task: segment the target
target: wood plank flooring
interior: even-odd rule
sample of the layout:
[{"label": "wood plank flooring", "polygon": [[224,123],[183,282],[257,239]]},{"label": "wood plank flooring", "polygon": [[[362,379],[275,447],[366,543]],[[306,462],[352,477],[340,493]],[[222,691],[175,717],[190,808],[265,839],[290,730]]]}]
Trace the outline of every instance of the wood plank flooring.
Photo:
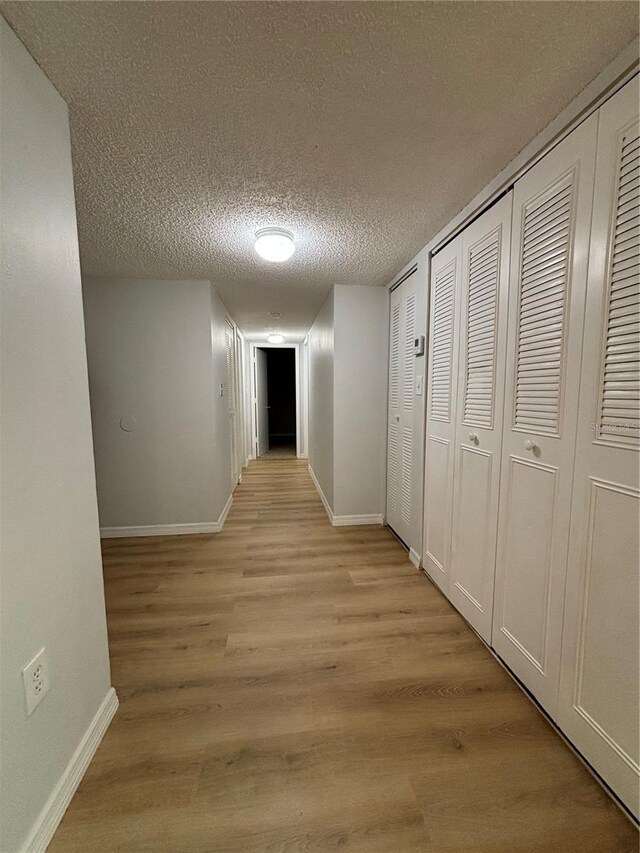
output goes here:
[{"label": "wood plank flooring", "polygon": [[246,471],[221,535],[106,540],[103,545],[113,681],[122,704],[52,843],[52,853],[139,853],[353,851],[360,853],[536,851],[614,853],[639,849],[636,831],[438,591],[411,563],[391,533],[380,527],[331,528],[303,461],[285,460],[254,461]]}]

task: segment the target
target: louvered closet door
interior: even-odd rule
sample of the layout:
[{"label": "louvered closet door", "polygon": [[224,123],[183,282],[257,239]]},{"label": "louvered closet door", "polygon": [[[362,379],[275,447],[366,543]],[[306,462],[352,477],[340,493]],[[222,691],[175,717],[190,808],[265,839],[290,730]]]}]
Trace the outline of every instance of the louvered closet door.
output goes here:
[{"label": "louvered closet door", "polygon": [[640,435],[640,292],[639,207],[640,151],[638,136],[638,83],[636,78],[601,108],[600,116],[579,415],[564,630],[559,725],[632,811],[638,816],[639,625],[638,538],[639,510],[638,474]]},{"label": "louvered closet door", "polygon": [[415,272],[390,294],[389,410],[388,415],[387,494],[386,522],[404,542],[410,543],[414,508],[412,502],[413,484],[415,378],[415,368],[414,341],[416,333],[416,288],[417,276]]},{"label": "louvered closet door", "polygon": [[425,485],[423,566],[433,580],[445,593],[449,594],[450,576],[451,527],[453,490],[453,475],[458,367],[458,349],[455,337],[462,264],[462,237],[457,237],[432,258],[431,270],[427,421],[425,456]]},{"label": "louvered closet door", "polygon": [[455,447],[450,599],[462,614],[486,641],[490,643],[493,607],[503,414],[509,263],[511,231],[512,193],[509,193],[462,233],[462,280],[458,332],[460,343]]},{"label": "louvered closet door", "polygon": [[494,648],[553,716],[557,703],[565,579],[575,442],[584,306],[598,115],[590,117],[516,183],[514,190],[505,412],[500,497],[499,539],[492,639]]}]

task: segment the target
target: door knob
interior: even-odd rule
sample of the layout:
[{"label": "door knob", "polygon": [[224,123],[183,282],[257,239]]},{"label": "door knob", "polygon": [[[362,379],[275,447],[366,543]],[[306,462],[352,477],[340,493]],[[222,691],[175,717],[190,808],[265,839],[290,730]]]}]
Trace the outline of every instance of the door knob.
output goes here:
[{"label": "door knob", "polygon": [[400,419],[399,415],[396,415],[395,417],[395,421],[398,423]]},{"label": "door knob", "polygon": [[536,443],[531,440],[527,439],[524,443],[524,446],[527,451],[534,451],[538,449],[538,447]]},{"label": "door knob", "polygon": [[470,432],[468,435],[469,441],[473,443],[477,443],[479,440],[478,434],[474,432]]}]

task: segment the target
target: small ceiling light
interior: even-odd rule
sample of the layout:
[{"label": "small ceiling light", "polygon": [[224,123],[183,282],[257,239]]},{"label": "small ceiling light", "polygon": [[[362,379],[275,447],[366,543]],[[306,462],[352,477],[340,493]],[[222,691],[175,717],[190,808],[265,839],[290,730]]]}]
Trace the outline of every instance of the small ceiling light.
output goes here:
[{"label": "small ceiling light", "polygon": [[267,339],[269,343],[276,344],[278,344],[283,343],[284,339],[285,338],[281,335],[277,334],[270,334]]},{"label": "small ceiling light", "polygon": [[281,263],[289,259],[293,254],[295,250],[295,245],[293,236],[288,230],[272,227],[259,229],[256,233],[254,246],[257,253],[264,259],[270,262]]}]

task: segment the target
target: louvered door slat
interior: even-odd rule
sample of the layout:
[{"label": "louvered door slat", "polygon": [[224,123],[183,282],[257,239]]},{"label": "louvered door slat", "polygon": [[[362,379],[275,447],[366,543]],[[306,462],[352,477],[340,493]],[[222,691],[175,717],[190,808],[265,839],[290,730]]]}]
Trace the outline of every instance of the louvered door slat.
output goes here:
[{"label": "louvered door slat", "polygon": [[640,300],[640,237],[638,228],[630,225],[640,220],[640,149],[637,130],[635,128],[622,136],[619,152],[619,164],[615,199],[614,226],[611,236],[607,308],[605,322],[604,355],[601,374],[598,434],[602,440],[638,446],[640,418],[640,338],[639,334]]},{"label": "louvered door slat", "polygon": [[405,426],[402,432],[402,470],[400,494],[401,509],[400,510],[403,521],[408,525],[411,520],[412,473],[413,457],[413,431],[411,427]]},{"label": "louvered door slat", "polygon": [[556,190],[546,194],[546,201],[543,208],[531,210],[524,224],[523,233],[524,238],[534,233],[550,219],[556,216],[557,212],[565,207],[567,199],[570,193],[566,184],[561,184]]},{"label": "louvered door slat", "polygon": [[469,249],[467,283],[466,372],[463,423],[491,428],[493,421],[493,406],[495,359],[495,342],[500,243],[498,235],[494,233],[481,243]]},{"label": "louvered door slat", "polygon": [[522,295],[530,291],[542,292],[543,287],[549,286],[549,287],[560,284],[562,287],[564,280],[564,267],[562,262],[554,262],[554,264],[540,267],[535,273],[528,276],[525,284],[523,284],[521,291]]},{"label": "louvered door slat", "polygon": [[399,357],[400,335],[400,305],[394,305],[392,312],[390,350],[390,379],[389,402],[392,409],[398,407],[399,385]]},{"label": "louvered door slat", "polygon": [[416,316],[416,297],[415,292],[411,292],[407,297],[405,306],[404,351],[403,392],[403,406],[406,411],[413,411],[414,372],[415,359],[414,352],[415,324]]},{"label": "louvered door slat", "polygon": [[[564,177],[552,188],[525,207],[520,269],[520,304],[519,302],[514,427],[523,429],[532,428],[557,434],[559,428],[560,394],[562,375],[562,359],[565,318],[567,268],[573,209],[573,175]],[[539,381],[544,378],[544,388],[539,387]]]},{"label": "louvered door slat", "polygon": [[388,430],[388,453],[387,500],[388,510],[397,511],[398,505],[399,480],[400,476],[399,457],[399,432],[397,424],[390,422]]},{"label": "louvered door slat", "polygon": [[437,272],[434,278],[433,321],[432,331],[433,337],[431,372],[431,387],[430,418],[449,423],[451,415],[451,383],[453,332],[453,308],[455,273],[455,266],[451,264]]}]

